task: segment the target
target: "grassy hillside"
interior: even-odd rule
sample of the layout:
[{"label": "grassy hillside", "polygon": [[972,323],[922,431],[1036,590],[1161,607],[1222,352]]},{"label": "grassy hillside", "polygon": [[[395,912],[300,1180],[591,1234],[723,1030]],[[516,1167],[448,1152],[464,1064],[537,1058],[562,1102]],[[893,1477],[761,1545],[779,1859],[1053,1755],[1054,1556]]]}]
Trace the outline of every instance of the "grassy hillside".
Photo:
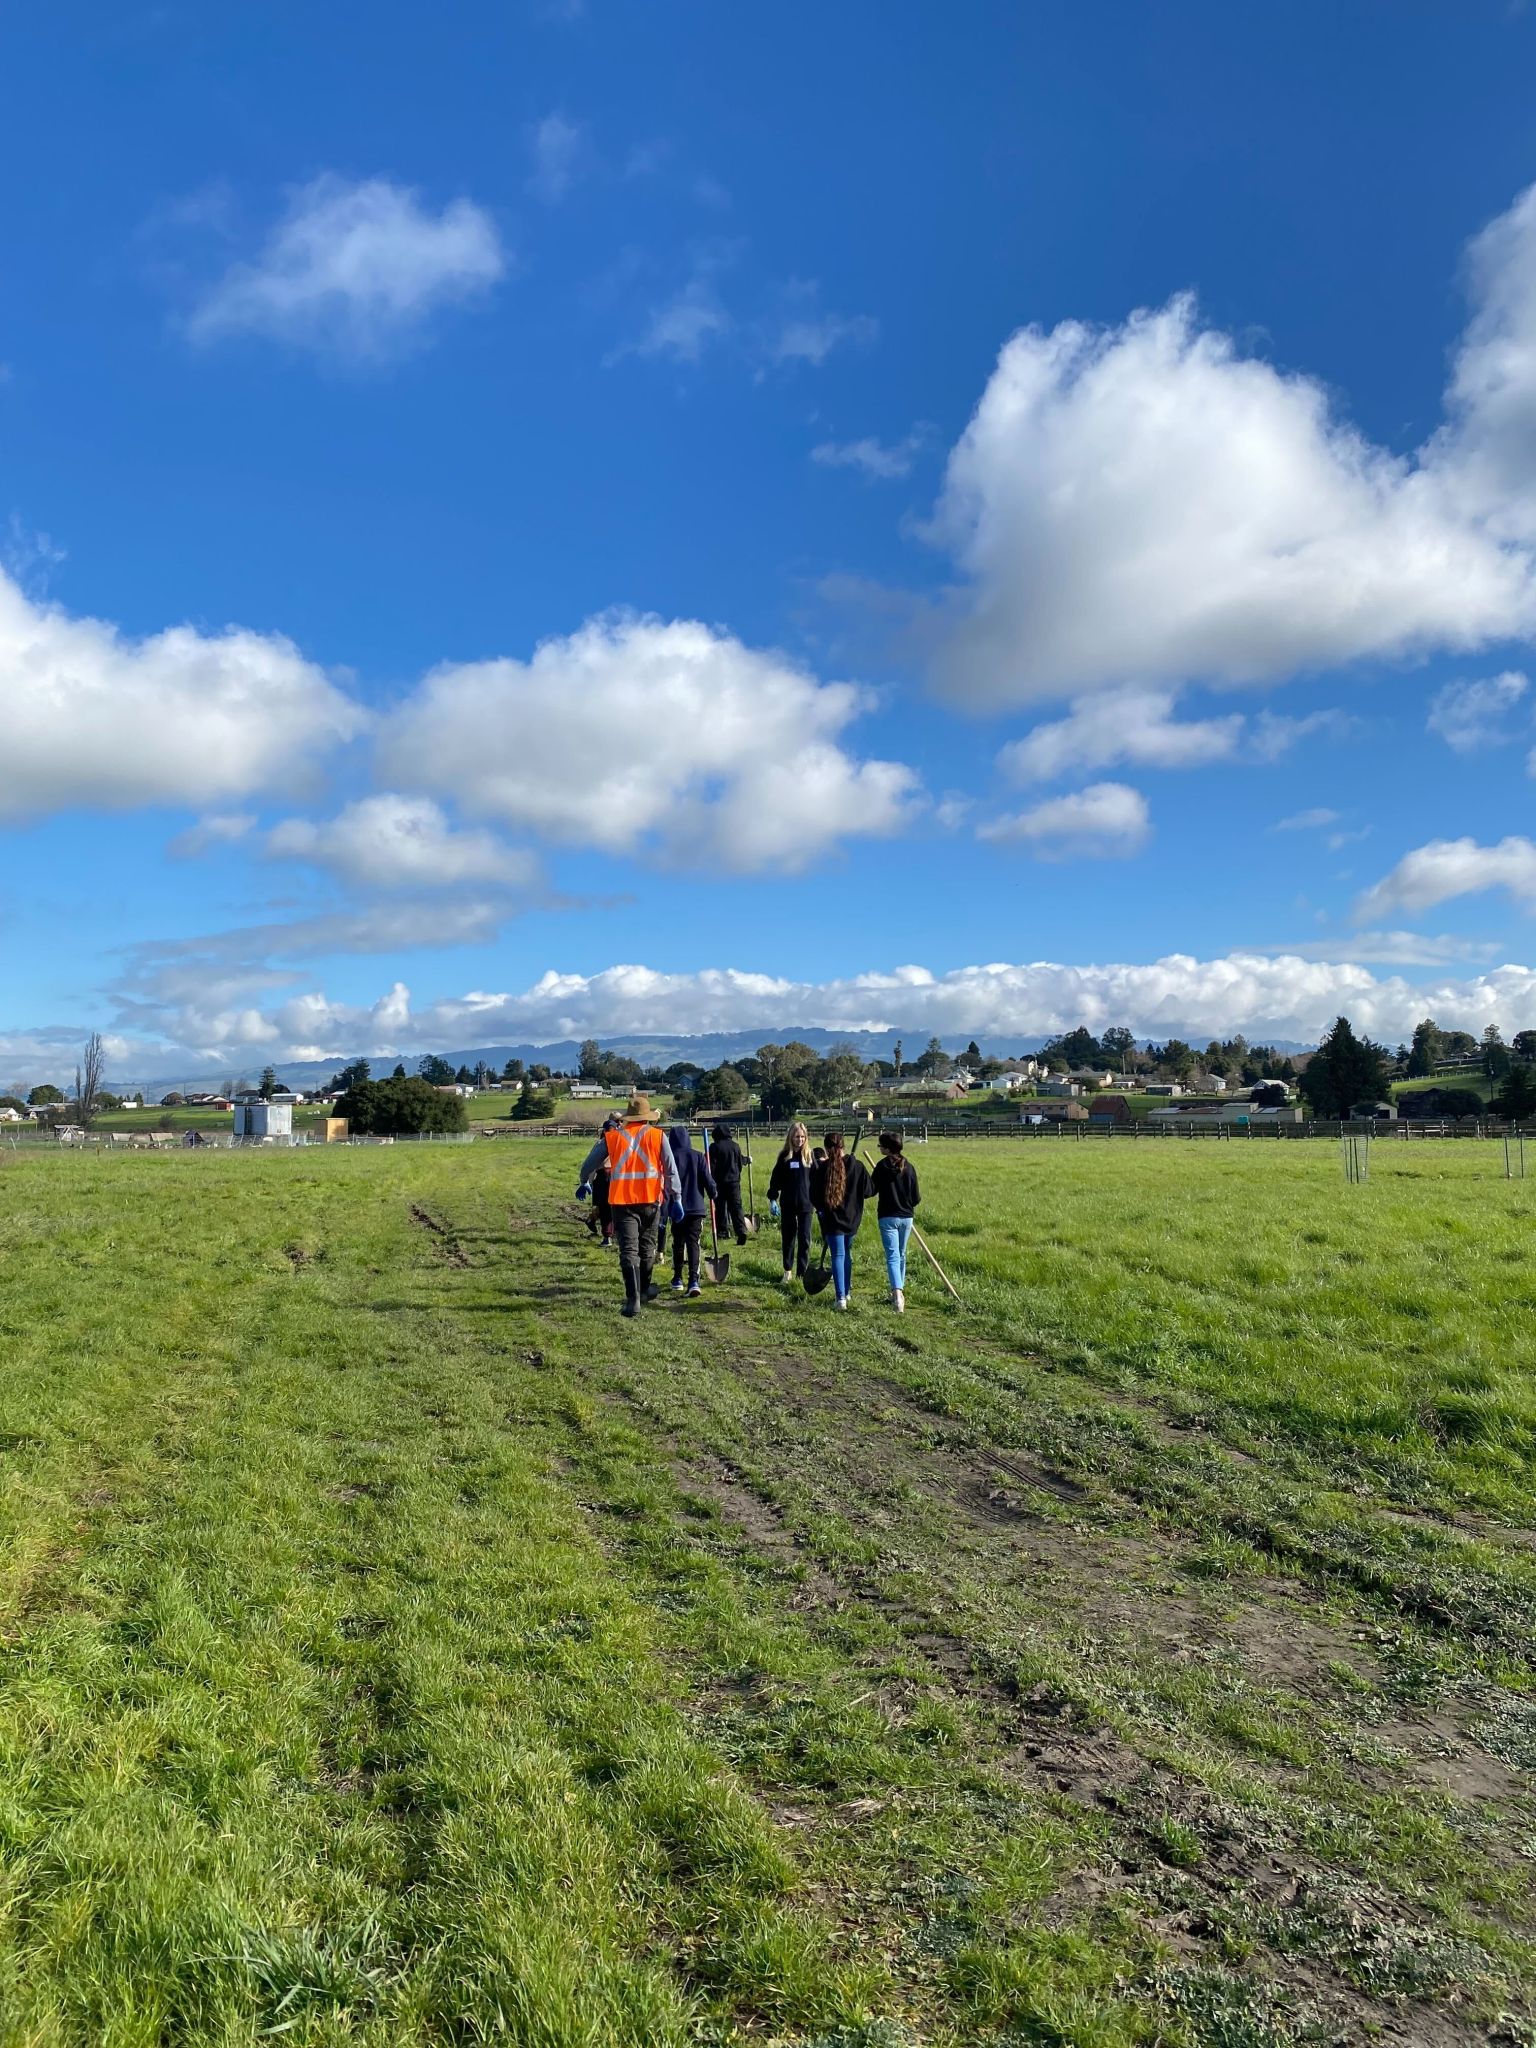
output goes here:
[{"label": "grassy hillside", "polygon": [[1500,1147],[1400,1148],[1347,1187],[1333,1146],[923,1148],[924,1227],[966,1300],[958,1310],[916,1263],[906,1319],[879,1307],[872,1221],[860,1241],[853,1315],[778,1285],[776,1246],[754,1240],[724,1288],[620,1322],[613,1257],[591,1246],[568,1201],[577,1146],[528,1141],[461,1148],[7,1158],[0,1162],[0,1601],[5,1683],[0,1689],[0,2042],[21,2044],[524,2043],[553,2048],[753,2041],[861,2048],[1060,2042],[1084,2048],[1531,2039],[1536,1407],[1531,1352],[1533,1184],[1504,1181]]}]

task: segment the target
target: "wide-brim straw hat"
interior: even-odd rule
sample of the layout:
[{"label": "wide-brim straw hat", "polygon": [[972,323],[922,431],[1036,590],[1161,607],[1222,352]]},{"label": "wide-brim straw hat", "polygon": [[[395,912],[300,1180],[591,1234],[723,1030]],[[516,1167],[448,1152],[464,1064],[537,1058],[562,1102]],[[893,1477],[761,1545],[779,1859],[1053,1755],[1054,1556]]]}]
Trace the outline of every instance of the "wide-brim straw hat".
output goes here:
[{"label": "wide-brim straw hat", "polygon": [[624,1114],[624,1121],[655,1121],[659,1115],[659,1111],[653,1109],[647,1095],[643,1093],[634,1093],[629,1099]]}]

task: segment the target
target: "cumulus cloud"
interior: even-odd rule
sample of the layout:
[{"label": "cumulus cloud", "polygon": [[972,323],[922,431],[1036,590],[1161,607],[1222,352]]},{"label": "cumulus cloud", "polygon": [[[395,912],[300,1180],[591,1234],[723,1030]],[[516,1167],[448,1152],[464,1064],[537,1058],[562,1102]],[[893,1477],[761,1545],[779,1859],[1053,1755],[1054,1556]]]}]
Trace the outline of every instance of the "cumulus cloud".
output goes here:
[{"label": "cumulus cloud", "polygon": [[886,443],[875,437],[866,437],[847,442],[824,442],[811,449],[811,460],[823,466],[855,469],[867,479],[889,481],[901,479],[910,474],[916,461],[933,434],[926,425],[919,425],[897,442]]},{"label": "cumulus cloud", "polygon": [[379,177],[354,183],[328,173],[296,191],[256,260],[235,265],[206,294],[188,321],[188,332],[201,343],[245,333],[356,359],[386,358],[415,342],[435,313],[483,294],[503,276],[507,264],[497,229],[489,214],[466,198],[456,198],[435,214],[412,189]]},{"label": "cumulus cloud", "polygon": [[614,614],[589,621],[573,635],[543,641],[527,663],[510,658],[443,667],[427,677],[384,730],[380,755],[390,781],[452,796],[467,810],[550,839],[618,854],[651,852],[669,862],[746,870],[807,868],[844,838],[890,835],[909,821],[920,790],[914,771],[897,762],[857,759],[840,744],[843,731],[870,703],[869,693],[850,683],[824,684],[780,654],[753,650],[729,635],[697,622]]},{"label": "cumulus cloud", "polygon": [[1179,1036],[1196,1043],[1242,1029],[1251,1039],[1314,1042],[1340,1011],[1371,1036],[1394,1044],[1409,1037],[1417,1019],[1432,1013],[1443,1026],[1480,1032],[1489,1021],[1510,1029],[1536,1014],[1536,968],[1507,964],[1463,978],[1380,976],[1362,961],[1313,960],[1294,950],[1282,953],[1241,952],[1205,960],[1177,953],[1146,963],[1070,965],[1049,961],[973,965],[938,974],[916,964],[817,983],[721,967],[672,974],[629,963],[584,976],[550,970],[521,992],[476,991],[415,1006],[399,982],[371,1006],[336,1002],[317,989],[295,991],[270,1009],[234,1001],[196,1014],[202,1031],[173,1041],[215,1065],[266,1049],[293,1057],[326,1058],[584,1037],[748,1031],[779,1039],[795,1027],[1006,1039],[1022,1046],[1083,1022],[1095,1030],[1122,1023],[1144,1038]]},{"label": "cumulus cloud", "polygon": [[530,189],[547,204],[555,204],[567,194],[579,173],[586,148],[586,130],[582,124],[571,121],[554,111],[532,126],[528,137],[532,166],[529,181]]},{"label": "cumulus cloud", "polygon": [[1392,912],[1416,913],[1466,895],[1501,889],[1523,906],[1536,908],[1536,842],[1513,834],[1493,845],[1483,846],[1470,837],[1432,841],[1407,853],[1387,875],[1360,896],[1354,909],[1358,918],[1367,921]]},{"label": "cumulus cloud", "polygon": [[1432,700],[1427,719],[1427,729],[1444,740],[1454,751],[1468,753],[1506,742],[1514,737],[1508,720],[1528,690],[1528,678],[1520,671],[1507,671],[1490,678],[1454,681],[1441,689]]},{"label": "cumulus cloud", "polygon": [[1188,679],[1247,684],[1364,657],[1471,648],[1536,626],[1536,579],[1529,544],[1536,540],[1536,187],[1473,245],[1473,317],[1453,375],[1444,426],[1411,460],[1375,446],[1335,413],[1320,383],[1241,354],[1230,337],[1203,326],[1188,295],[1104,330],[1076,322],[1021,331],[1008,341],[970,425],[952,453],[931,536],[952,552],[963,575],[936,649],[938,680],[955,697],[988,708],[1112,686]]},{"label": "cumulus cloud", "polygon": [[1151,834],[1149,809],[1143,796],[1131,787],[1115,783],[1100,783],[1073,794],[1047,800],[1026,810],[979,825],[976,836],[988,842],[1023,845],[1042,859],[1059,860],[1077,857],[1119,858],[1132,856],[1143,848]]},{"label": "cumulus cloud", "polygon": [[361,731],[364,713],[287,640],[233,628],[211,635],[181,625],[139,641],[128,640],[112,624],[32,601],[0,570],[0,678],[4,682],[6,772],[0,779],[0,820],[38,815],[78,805],[117,809],[156,804],[199,806],[291,784],[315,755]]},{"label": "cumulus cloud", "polygon": [[1128,689],[1077,700],[1067,718],[1043,724],[1002,750],[998,765],[1019,782],[1051,780],[1059,775],[1127,763],[1166,768],[1197,766],[1232,758],[1242,740],[1246,724],[1242,713],[1198,721],[1179,721],[1173,716],[1177,698],[1172,691]]},{"label": "cumulus cloud", "polygon": [[350,804],[334,818],[322,822],[294,817],[281,822],[267,835],[266,850],[271,857],[297,859],[325,867],[341,879],[359,887],[384,889],[461,887],[469,883],[527,887],[538,879],[538,862],[531,853],[510,847],[486,830],[453,830],[439,805],[430,799],[383,791]]}]

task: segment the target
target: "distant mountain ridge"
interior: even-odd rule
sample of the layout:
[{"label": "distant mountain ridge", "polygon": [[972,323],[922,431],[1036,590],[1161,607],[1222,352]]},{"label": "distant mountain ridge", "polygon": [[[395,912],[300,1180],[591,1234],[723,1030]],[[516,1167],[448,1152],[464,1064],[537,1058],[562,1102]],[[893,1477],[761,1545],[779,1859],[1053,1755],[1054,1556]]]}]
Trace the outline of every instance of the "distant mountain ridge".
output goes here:
[{"label": "distant mountain ridge", "polygon": [[[823,1053],[835,1045],[851,1045],[867,1059],[890,1058],[898,1039],[909,1062],[920,1054],[933,1034],[927,1032],[831,1030],[787,1025],[772,1032],[761,1029],[692,1035],[628,1034],[600,1037],[601,1048],[649,1066],[666,1066],[686,1060],[707,1068],[755,1054],[761,1044],[799,1041]],[[442,1056],[456,1068],[484,1062],[498,1072],[509,1058],[546,1064],[556,1071],[575,1071],[582,1041],[571,1038],[547,1043],[507,1043],[442,1051]],[[279,1062],[279,1077],[302,1092],[322,1085],[353,1059],[367,1057],[376,1076],[387,1074],[398,1062],[414,1073],[417,1061],[435,1049],[358,1053],[323,1061]],[[242,1077],[254,1083],[261,1067],[224,1067],[142,1079],[109,1075],[105,1085],[118,1094],[140,1091],[148,1098],[174,1091],[209,1091]],[[1038,1052],[1046,1037],[1003,1037],[993,1034],[975,1037],[985,1056],[1001,1058]],[[974,1034],[939,1035],[950,1054],[963,1052]],[[1298,1041],[1270,1041],[1281,1053],[1298,1053],[1314,1049]]]}]

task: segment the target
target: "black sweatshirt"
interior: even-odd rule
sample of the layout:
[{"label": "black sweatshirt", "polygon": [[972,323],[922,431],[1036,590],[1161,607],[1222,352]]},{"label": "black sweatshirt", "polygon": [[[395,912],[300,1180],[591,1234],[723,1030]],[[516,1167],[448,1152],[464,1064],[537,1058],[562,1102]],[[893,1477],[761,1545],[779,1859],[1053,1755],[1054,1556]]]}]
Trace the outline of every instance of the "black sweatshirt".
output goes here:
[{"label": "black sweatshirt", "polygon": [[773,1168],[767,1191],[769,1200],[778,1202],[787,1215],[808,1215],[812,1209],[812,1168],[795,1160],[780,1157]]},{"label": "black sweatshirt", "polygon": [[897,1217],[912,1218],[921,1200],[916,1172],[910,1161],[882,1155],[873,1168],[871,1179],[873,1189],[878,1198],[877,1214],[880,1218]]},{"label": "black sweatshirt", "polygon": [[843,1200],[836,1208],[828,1207],[826,1193],[828,1167],[826,1162],[815,1168],[813,1174],[813,1199],[826,1231],[834,1235],[855,1235],[860,1227],[864,1205],[871,1191],[871,1179],[868,1171],[860,1160],[850,1156],[845,1158],[846,1182]]},{"label": "black sweatshirt", "polygon": [[739,1186],[743,1169],[743,1156],[740,1148],[734,1139],[715,1139],[708,1145],[708,1160],[713,1177],[720,1187]]}]

